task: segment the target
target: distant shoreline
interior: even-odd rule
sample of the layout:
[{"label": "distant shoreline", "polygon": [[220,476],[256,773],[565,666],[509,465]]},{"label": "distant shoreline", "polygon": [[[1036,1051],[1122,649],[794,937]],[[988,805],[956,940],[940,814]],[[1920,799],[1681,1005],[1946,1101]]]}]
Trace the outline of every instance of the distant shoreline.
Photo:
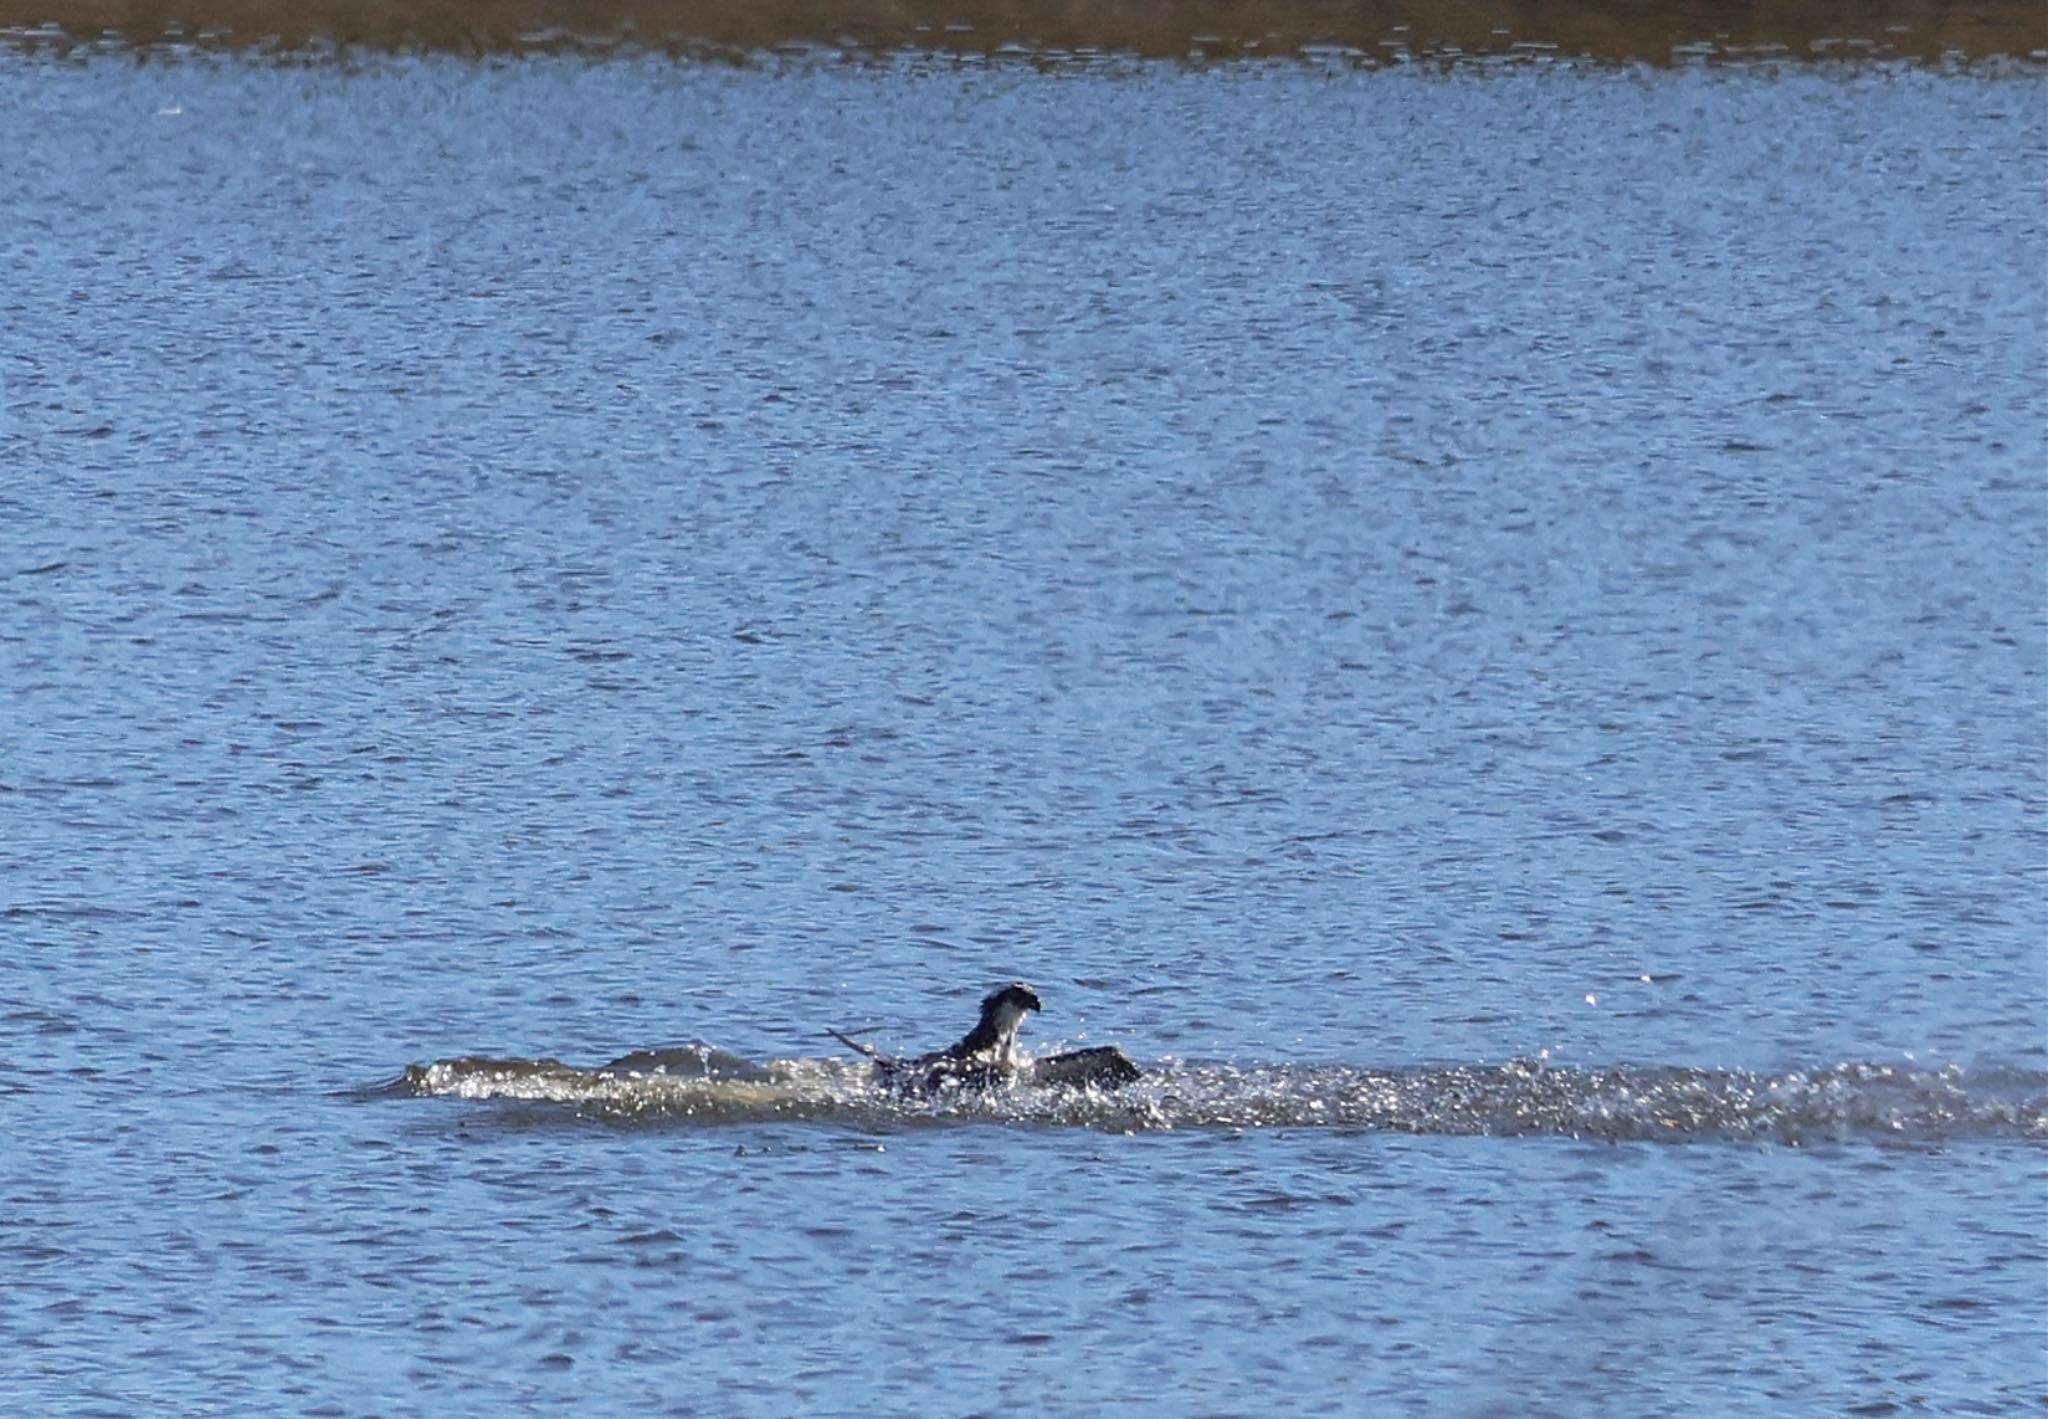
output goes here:
[{"label": "distant shoreline", "polygon": [[1538,0],[1441,0],[1434,4],[1377,5],[1343,0],[777,0],[445,0],[0,0],[0,44],[64,48],[94,44],[290,50],[335,46],[477,54],[622,48],[683,53],[738,54],[791,47],[878,53],[907,49],[966,55],[1102,52],[1200,60],[1308,54],[1359,65],[1498,55],[1550,56],[1661,65],[1719,59],[2048,60],[2048,8],[2033,0],[1990,0],[1969,4],[1922,0],[1774,5],[1673,0],[1653,8],[1618,0],[1578,3]]}]

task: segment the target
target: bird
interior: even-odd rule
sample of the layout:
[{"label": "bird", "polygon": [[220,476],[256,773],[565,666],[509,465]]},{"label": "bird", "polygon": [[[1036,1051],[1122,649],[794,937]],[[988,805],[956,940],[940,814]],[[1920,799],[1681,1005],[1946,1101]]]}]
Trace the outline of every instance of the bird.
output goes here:
[{"label": "bird", "polygon": [[1036,990],[1021,981],[997,986],[982,999],[978,1022],[963,1038],[950,1047],[906,1059],[892,1057],[836,1029],[827,1033],[872,1060],[879,1084],[918,1097],[951,1088],[984,1089],[1021,1080],[1034,1084],[1114,1089],[1141,1077],[1142,1070],[1119,1048],[1107,1046],[1064,1053],[1033,1062],[1021,1057],[1016,1038],[1026,1016],[1044,1009]]}]

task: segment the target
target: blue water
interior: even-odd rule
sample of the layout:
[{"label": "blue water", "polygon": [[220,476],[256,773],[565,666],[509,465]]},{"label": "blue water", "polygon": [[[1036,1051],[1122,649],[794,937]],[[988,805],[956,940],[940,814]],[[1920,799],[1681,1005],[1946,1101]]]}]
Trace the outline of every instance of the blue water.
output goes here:
[{"label": "blue water", "polygon": [[[2048,319],[2042,290],[2048,89],[2038,75],[1863,68],[1325,74],[1315,69],[432,60],[65,62],[0,57],[0,1409],[23,1414],[2012,1414],[2048,1396],[2048,892]],[[870,1097],[829,1025],[908,1051],[956,1038],[988,985],[1019,977],[1045,997],[1029,1044],[1120,1044],[1150,1075],[1111,1099],[1012,1094],[908,1108]],[[625,1050],[692,1039],[777,1065],[781,1091],[730,1096],[590,1071]]]}]

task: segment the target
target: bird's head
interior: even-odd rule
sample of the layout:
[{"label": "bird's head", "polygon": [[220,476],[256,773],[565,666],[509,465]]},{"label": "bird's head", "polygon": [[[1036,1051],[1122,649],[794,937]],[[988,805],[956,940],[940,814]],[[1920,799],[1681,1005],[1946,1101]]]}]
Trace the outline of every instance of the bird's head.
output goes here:
[{"label": "bird's head", "polygon": [[1014,1029],[1027,1012],[1041,1012],[1042,1005],[1036,992],[1028,985],[1014,981],[998,988],[984,998],[981,1008],[983,1021],[1006,1033]]}]

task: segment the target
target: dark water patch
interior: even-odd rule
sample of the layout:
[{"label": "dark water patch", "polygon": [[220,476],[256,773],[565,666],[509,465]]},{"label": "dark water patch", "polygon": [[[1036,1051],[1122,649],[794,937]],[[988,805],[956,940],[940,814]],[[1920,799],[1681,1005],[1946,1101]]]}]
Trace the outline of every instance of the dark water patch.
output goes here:
[{"label": "dark water patch", "polygon": [[[1779,1073],[1672,1066],[1561,1068],[1534,1063],[1404,1068],[1166,1063],[1122,1091],[1016,1087],[906,1100],[872,1086],[866,1066],[835,1061],[777,1060],[758,1067],[714,1051],[715,1065],[691,1055],[680,1069],[578,1068],[548,1059],[461,1058],[414,1066],[377,1093],[560,1105],[568,1118],[672,1124],[733,1124],[810,1121],[882,1130],[922,1124],[996,1121],[1129,1132],[1183,1129],[1340,1129],[1436,1134],[1688,1142],[1759,1140],[1795,1145],[1857,1138],[1929,1145],[1964,1138],[2048,1139],[2048,1073],[2006,1070],[1930,1070],[1864,1063]],[[629,1056],[620,1064],[648,1064],[652,1054]]]},{"label": "dark water patch", "polygon": [[[58,48],[100,44],[298,51],[335,45],[475,54],[632,49],[731,59],[789,50],[860,56],[906,50],[1060,63],[1109,53],[1192,60],[1295,56],[1352,66],[1432,60],[1586,58],[1662,65],[1725,58],[1973,59],[1994,56],[2048,57],[2048,10],[2012,0],[1969,5],[1922,0],[1854,0],[1848,4],[1742,5],[1676,0],[1646,7],[1614,3],[1429,3],[1362,7],[1333,0],[1111,0],[1089,5],[1046,5],[1027,0],[796,0],[770,7],[743,0],[431,0],[403,5],[386,0],[330,0],[282,8],[262,0],[199,0],[170,10],[156,0],[0,0],[0,40]],[[245,279],[257,274],[232,265],[219,278]]]}]

